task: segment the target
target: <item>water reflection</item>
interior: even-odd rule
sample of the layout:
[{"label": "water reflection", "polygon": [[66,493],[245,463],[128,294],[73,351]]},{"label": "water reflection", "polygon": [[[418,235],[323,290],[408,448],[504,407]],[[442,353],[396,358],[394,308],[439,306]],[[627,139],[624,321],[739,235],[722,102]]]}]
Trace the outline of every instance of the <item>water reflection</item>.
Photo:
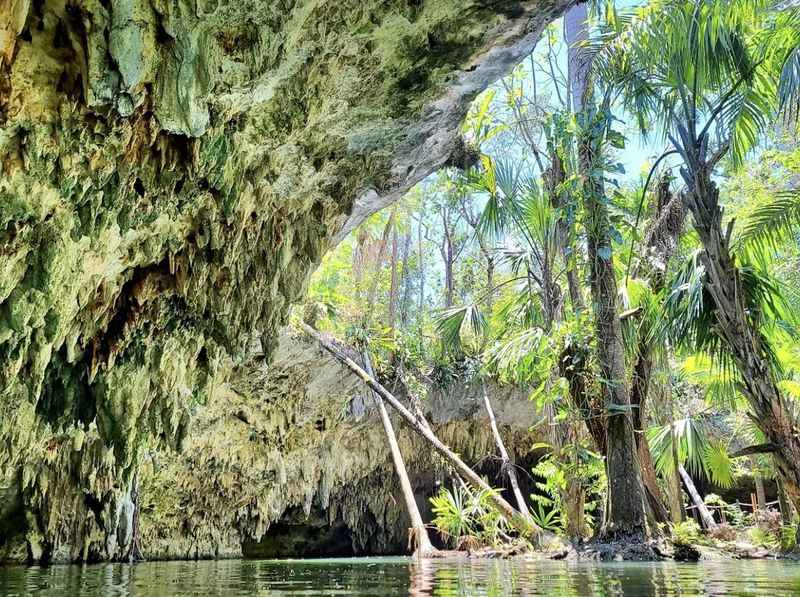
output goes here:
[{"label": "water reflection", "polygon": [[659,597],[693,595],[800,595],[800,564],[780,562],[727,562],[696,564],[664,563],[601,563],[533,561],[466,561],[459,564],[433,561],[409,564],[411,594],[445,596],[468,595],[543,595],[564,597],[581,596],[648,596]]},{"label": "water reflection", "polygon": [[695,564],[661,563],[588,563],[506,560],[429,560],[420,562],[402,558],[354,558],[329,560],[180,562],[154,562],[133,566],[114,564],[88,566],[18,567],[0,568],[0,595],[126,595],[149,596],[180,595],[373,595],[384,597],[393,595],[438,596],[486,595],[610,596],[759,595],[800,595],[800,565],[782,562],[748,561]]}]

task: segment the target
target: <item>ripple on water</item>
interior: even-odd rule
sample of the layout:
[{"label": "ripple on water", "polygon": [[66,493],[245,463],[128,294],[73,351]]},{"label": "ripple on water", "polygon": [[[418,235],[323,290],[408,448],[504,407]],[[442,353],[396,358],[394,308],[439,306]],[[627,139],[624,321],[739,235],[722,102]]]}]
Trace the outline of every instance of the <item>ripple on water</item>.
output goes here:
[{"label": "ripple on water", "polygon": [[0,595],[101,595],[105,596],[226,595],[374,595],[384,597],[395,595],[523,595],[578,596],[586,595],[677,596],[695,595],[756,596],[800,595],[800,564],[776,561],[711,562],[698,564],[622,562],[618,563],[554,562],[487,560],[463,561],[433,560],[418,562],[405,558],[352,558],[309,560],[241,560],[182,562],[154,562],[135,565],[103,564],[83,566],[21,567],[0,567]]}]

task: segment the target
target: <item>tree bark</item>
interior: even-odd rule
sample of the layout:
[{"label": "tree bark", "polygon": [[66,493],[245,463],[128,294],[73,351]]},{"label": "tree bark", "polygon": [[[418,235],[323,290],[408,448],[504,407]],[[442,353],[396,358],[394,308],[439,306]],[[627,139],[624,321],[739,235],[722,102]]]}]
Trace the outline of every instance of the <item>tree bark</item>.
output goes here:
[{"label": "tree bark", "polygon": [[753,473],[753,476],[757,499],[757,506],[759,510],[766,510],[766,501],[765,490],[762,476],[761,476],[758,462],[755,456],[750,456],[749,458]]},{"label": "tree bark", "polygon": [[377,299],[377,293],[379,284],[381,268],[384,262],[386,250],[389,240],[389,235],[395,224],[396,209],[392,209],[386,224],[380,242],[379,240],[378,250],[374,267],[374,277],[371,281],[367,296],[367,305],[365,311],[365,318],[370,318],[373,312],[374,306]]},{"label": "tree bark", "polygon": [[[572,7],[564,16],[564,27],[567,44],[568,80],[571,97],[572,110],[575,114],[584,109],[584,95],[586,90],[588,71],[590,64],[590,58],[586,50],[582,45],[588,38],[587,17],[588,19],[587,3],[583,2]],[[561,222],[559,234],[563,237],[562,248],[562,254],[567,265],[566,273],[570,297],[574,312],[578,314],[585,309],[575,264],[574,254],[566,242],[567,238],[565,223]],[[553,173],[554,183],[564,179],[565,174],[563,164],[560,159],[553,161]]]},{"label": "tree bark", "polygon": [[581,139],[579,151],[580,166],[585,178],[586,228],[591,287],[598,350],[597,355],[605,400],[608,410],[606,430],[607,468],[609,502],[603,534],[607,536],[625,536],[647,538],[651,534],[647,522],[647,509],[636,440],[632,424],[630,394],[627,386],[621,325],[616,309],[617,289],[609,230],[610,225],[607,208],[602,199],[604,192],[593,171],[595,159],[590,140]]},{"label": "tree bark", "polygon": [[665,476],[667,501],[668,501],[670,519],[673,524],[681,523],[684,519],[684,508],[681,493],[680,478],[678,473],[672,471]]},{"label": "tree bark", "polygon": [[679,469],[680,465],[678,453],[678,449],[676,427],[674,420],[674,411],[673,414],[673,420],[670,424],[671,434],[671,440],[672,462],[673,468],[670,481],[673,487],[673,499],[677,500],[677,504],[672,504],[672,512],[673,522],[682,522],[685,518],[685,512],[683,506],[683,501],[681,496],[680,473]]},{"label": "tree bark", "polygon": [[321,345],[328,352],[352,371],[369,387],[380,395],[411,427],[415,432],[425,439],[438,454],[453,465],[456,470],[474,487],[487,492],[490,506],[507,520],[515,530],[535,543],[539,547],[559,544],[556,536],[538,527],[533,521],[516,510],[495,491],[476,473],[468,466],[449,448],[438,439],[431,429],[416,417],[385,388],[333,344],[318,332],[303,322],[299,322],[301,329]]},{"label": "tree bark", "polygon": [[563,492],[562,501],[563,501],[567,517],[567,536],[573,541],[579,541],[583,539],[585,526],[584,518],[585,502],[585,491],[583,485],[579,479],[567,479],[567,486]]},{"label": "tree bark", "polygon": [[705,285],[715,304],[716,330],[728,348],[741,376],[740,390],[748,401],[754,420],[770,442],[777,446],[773,455],[776,468],[795,507],[800,509],[800,429],[784,403],[777,386],[773,367],[767,349],[767,343],[760,330],[760,324],[746,304],[738,270],[730,253],[730,224],[727,233],[722,232],[722,211],[719,205],[719,191],[711,176],[712,167],[705,159],[705,142],[685,153],[688,169],[680,169],[688,190],[684,197],[694,218],[694,226],[703,245],[702,262],[706,270],[707,281]]},{"label": "tree bark", "polygon": [[485,384],[482,380],[481,384],[484,403],[489,419],[491,428],[501,459],[501,469],[507,474],[519,511],[525,516],[531,516],[520,488],[515,468],[509,457],[498,428],[495,416],[486,389]]},{"label": "tree bark", "polygon": [[388,304],[389,324],[391,330],[396,329],[397,300],[398,302],[399,286],[398,255],[399,246],[397,227],[394,227],[392,235],[391,265],[390,288]]},{"label": "tree bark", "polygon": [[[583,131],[578,141],[578,158],[580,173],[584,181],[583,186],[590,281],[598,349],[597,356],[608,415],[606,419],[606,466],[608,481],[608,507],[602,534],[608,537],[622,536],[646,539],[650,534],[647,518],[647,508],[630,411],[630,395],[627,387],[621,326],[616,309],[617,288],[611,251],[609,214],[605,203],[602,179],[595,171],[597,142],[590,131]],[[589,56],[581,44],[588,38],[586,4],[575,5],[565,16],[573,110],[584,128],[588,128],[595,115],[595,109],[591,83],[588,79]]]},{"label": "tree bark", "polygon": [[664,504],[658,483],[655,468],[645,433],[646,414],[644,409],[652,372],[653,364],[649,349],[641,339],[638,346],[638,357],[634,367],[631,393],[632,421],[642,473],[642,477],[649,505],[656,522],[668,522],[671,518]]},{"label": "tree bark", "polygon": [[780,477],[776,478],[778,498],[783,524],[788,525],[792,524],[793,516],[794,513],[791,502],[787,495]]},{"label": "tree bark", "polygon": [[[686,211],[679,197],[673,195],[670,191],[670,179],[666,175],[661,177],[655,194],[656,212],[644,236],[644,254],[633,271],[633,277],[644,277],[649,283],[654,294],[664,289],[666,269],[673,254],[677,247],[679,238],[684,226]],[[633,369],[631,384],[631,399],[633,424],[648,502],[654,515],[656,522],[668,522],[670,517],[664,505],[645,431],[647,419],[646,410],[654,366],[652,342],[646,330],[639,334],[635,363]]]},{"label": "tree bark", "polygon": [[[411,523],[409,531],[409,548],[414,547],[414,556],[419,557],[427,557],[437,551],[433,547],[420,513],[418,507],[392,423],[383,400],[378,393],[373,392],[374,397],[387,438],[395,469],[400,481],[401,488]],[[374,379],[374,374],[368,350],[363,350],[363,360],[366,372]]]},{"label": "tree bark", "polygon": [[559,360],[559,374],[567,380],[569,387],[569,395],[573,403],[580,412],[595,448],[600,454],[605,455],[606,451],[606,414],[598,398],[590,394],[586,383],[587,377],[591,373],[587,370],[589,355],[589,351],[583,347],[571,344],[562,351]]},{"label": "tree bark", "polygon": [[573,6],[564,16],[564,25],[567,44],[568,74],[571,94],[572,110],[576,113],[582,110],[584,105],[584,97],[587,87],[587,77],[590,64],[590,58],[586,49],[582,45],[588,38],[587,20],[588,14],[586,1]]},{"label": "tree bark", "polygon": [[417,315],[417,319],[421,318],[424,312],[425,300],[425,257],[423,247],[423,216],[420,214],[417,243],[418,254],[419,286],[419,298]]},{"label": "tree bark", "polygon": [[697,510],[706,529],[713,530],[717,528],[717,524],[714,519],[713,516],[705,504],[694,484],[690,476],[683,466],[679,464],[678,470],[686,488]]},{"label": "tree bark", "polygon": [[440,250],[443,262],[444,268],[445,283],[444,287],[445,293],[445,308],[449,308],[453,306],[455,285],[454,278],[454,266],[455,256],[454,241],[452,237],[453,232],[451,228],[451,223],[449,217],[449,209],[443,206],[441,209],[441,216],[443,228],[443,235]]},{"label": "tree bark", "polygon": [[[585,309],[579,280],[576,269],[573,243],[571,242],[568,225],[564,218],[563,214],[560,214],[556,226],[556,231],[560,253],[564,262],[568,289],[573,312],[577,315]],[[544,179],[550,198],[551,205],[556,209],[561,210],[565,205],[565,200],[558,191],[559,186],[565,182],[566,174],[561,157],[556,147],[552,153],[552,162],[550,167],[544,175]]]},{"label": "tree bark", "polygon": [[404,236],[402,254],[401,253],[402,264],[401,283],[403,288],[402,293],[402,297],[400,301],[400,325],[404,330],[408,325],[408,318],[411,299],[411,281],[409,273],[409,260],[411,241],[411,232],[407,232]]}]

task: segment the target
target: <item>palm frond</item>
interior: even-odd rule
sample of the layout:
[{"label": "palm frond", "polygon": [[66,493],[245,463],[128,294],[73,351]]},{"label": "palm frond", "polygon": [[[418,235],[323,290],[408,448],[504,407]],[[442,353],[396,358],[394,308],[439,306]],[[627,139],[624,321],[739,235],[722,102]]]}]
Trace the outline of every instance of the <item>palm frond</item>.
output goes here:
[{"label": "palm frond", "polygon": [[[678,464],[684,465],[695,474],[701,474],[721,488],[730,488],[734,481],[734,466],[726,445],[722,442],[712,439],[711,430],[701,417],[687,417],[670,424],[651,427],[646,432],[657,472],[663,476],[672,474],[675,466],[673,455],[677,453]],[[673,450],[673,440],[677,444]]]},{"label": "palm frond", "polygon": [[486,320],[477,304],[469,304],[461,306],[453,307],[442,312],[435,320],[436,330],[446,351],[460,352],[463,348],[463,340],[468,337],[480,337],[485,334],[487,326]]},{"label": "palm frond", "polygon": [[[701,259],[702,250],[698,249],[691,255],[686,264],[674,279],[666,301],[661,325],[665,326],[665,333],[677,343],[681,343],[692,350],[708,354],[717,365],[733,374],[733,366],[726,342],[718,333],[716,306],[708,288],[707,274]],[[752,322],[755,329],[761,329],[766,320],[781,320],[785,306],[777,283],[769,277],[767,273],[744,261],[738,267],[739,281],[748,317]],[[767,339],[763,338],[762,345],[769,360],[776,372],[780,372],[781,366]]]},{"label": "palm frond", "polygon": [[652,426],[646,431],[648,442],[657,472],[663,475],[669,475],[674,468],[675,464],[673,460],[673,436],[676,441],[676,448],[679,464],[685,464],[691,472],[706,474],[706,469],[703,457],[709,444],[708,431],[699,418],[687,417],[675,421],[673,425]]},{"label": "palm frond", "polygon": [[737,242],[743,244],[768,244],[775,245],[777,241],[783,239],[788,232],[800,230],[800,188],[776,193],[770,201],[756,206],[741,222]]},{"label": "palm frond", "polygon": [[787,54],[782,67],[778,87],[778,95],[780,111],[791,121],[797,122],[800,117],[800,44],[799,44]]},{"label": "palm frond", "polygon": [[712,482],[719,487],[726,489],[732,487],[734,483],[734,476],[733,474],[734,466],[725,443],[715,441],[709,443],[706,447],[703,456],[703,462],[704,470]]}]

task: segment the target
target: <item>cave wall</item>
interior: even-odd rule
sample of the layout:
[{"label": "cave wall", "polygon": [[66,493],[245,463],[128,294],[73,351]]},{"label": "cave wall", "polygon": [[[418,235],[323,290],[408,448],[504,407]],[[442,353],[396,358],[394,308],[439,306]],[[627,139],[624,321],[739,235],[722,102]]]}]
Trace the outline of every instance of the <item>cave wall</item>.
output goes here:
[{"label": "cave wall", "polygon": [[[160,450],[145,458],[140,474],[141,552],[148,558],[213,557],[219,555],[239,555],[243,543],[248,544],[248,555],[282,553],[272,544],[286,538],[308,544],[338,528],[346,531],[353,553],[403,553],[409,524],[380,419],[362,382],[316,344],[287,330],[282,335],[271,365],[262,361],[242,369],[220,399],[195,417],[195,426],[180,456]],[[439,437],[471,463],[483,462],[491,472],[491,455],[497,453],[477,388],[458,384],[443,390],[432,388],[422,404]],[[498,420],[513,456],[521,461],[534,455],[531,448],[544,437],[531,430],[541,416],[522,390],[495,385],[490,389],[496,406]],[[428,510],[427,497],[437,492],[439,483],[450,483],[449,468],[408,426],[395,419],[398,441],[423,512]],[[260,542],[265,551],[254,547]]]},{"label": "cave wall", "polygon": [[303,296],[309,275],[327,248],[355,225],[437,167],[464,159],[457,129],[472,97],[530,52],[544,25],[567,7],[564,0],[336,0],[6,0],[0,3],[0,476],[25,506],[27,542],[36,557],[80,534],[93,547],[81,555],[112,559],[124,556],[130,549],[132,497],[142,455],[158,447],[182,448],[195,413],[228,394],[226,388],[255,336],[271,352],[292,302]]},{"label": "cave wall", "polygon": [[[136,556],[152,559],[172,559],[228,557],[247,556],[288,555],[292,549],[320,555],[335,546],[337,553],[401,553],[405,548],[409,523],[380,420],[361,381],[313,343],[284,330],[271,364],[261,357],[241,367],[215,393],[215,399],[196,409],[181,453],[166,445],[143,450],[130,492],[118,496],[114,521],[82,508],[80,492],[97,495],[113,491],[113,473],[105,477],[101,468],[89,468],[62,475],[60,467],[85,453],[86,446],[57,445],[47,477],[60,484],[55,500],[16,511],[37,516],[60,507],[41,520],[57,526],[39,525],[21,529],[4,554],[9,561],[25,560],[29,554],[46,553],[49,561],[99,560],[115,549],[130,545]],[[492,479],[503,478],[492,456],[496,451],[478,388],[458,384],[443,390],[432,388],[423,402],[426,415],[441,439]],[[544,437],[530,430],[541,417],[523,391],[503,386],[489,386],[498,420],[512,456],[523,464],[536,457],[531,448]],[[429,516],[428,498],[451,480],[448,466],[399,420],[395,420],[398,438],[422,511]],[[64,516],[65,509],[84,516]],[[103,531],[115,528],[113,538]]]}]

